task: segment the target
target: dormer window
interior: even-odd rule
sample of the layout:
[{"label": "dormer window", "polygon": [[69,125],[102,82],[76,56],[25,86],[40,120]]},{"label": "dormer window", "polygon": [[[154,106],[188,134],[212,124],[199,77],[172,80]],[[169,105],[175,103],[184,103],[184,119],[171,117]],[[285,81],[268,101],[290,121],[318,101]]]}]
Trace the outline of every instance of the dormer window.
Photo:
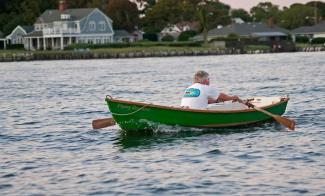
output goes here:
[{"label": "dormer window", "polygon": [[100,21],[99,24],[99,30],[101,31],[105,31],[106,29],[106,25],[105,21]]},{"label": "dormer window", "polygon": [[71,17],[71,15],[69,14],[61,14],[61,19],[64,20],[69,20]]},{"label": "dormer window", "polygon": [[96,29],[96,23],[94,21],[90,21],[89,24],[89,30],[91,31],[95,31]]}]

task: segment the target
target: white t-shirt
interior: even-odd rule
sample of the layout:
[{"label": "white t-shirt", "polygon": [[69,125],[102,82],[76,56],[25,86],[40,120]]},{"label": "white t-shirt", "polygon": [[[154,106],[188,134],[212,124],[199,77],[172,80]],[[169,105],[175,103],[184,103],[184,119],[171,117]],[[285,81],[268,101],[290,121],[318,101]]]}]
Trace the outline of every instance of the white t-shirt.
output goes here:
[{"label": "white t-shirt", "polygon": [[181,102],[181,106],[188,107],[192,109],[207,109],[208,105],[208,100],[209,98],[213,99],[217,99],[219,97],[219,93],[216,88],[214,88],[208,85],[204,85],[199,83],[194,83],[194,84],[187,88]]}]

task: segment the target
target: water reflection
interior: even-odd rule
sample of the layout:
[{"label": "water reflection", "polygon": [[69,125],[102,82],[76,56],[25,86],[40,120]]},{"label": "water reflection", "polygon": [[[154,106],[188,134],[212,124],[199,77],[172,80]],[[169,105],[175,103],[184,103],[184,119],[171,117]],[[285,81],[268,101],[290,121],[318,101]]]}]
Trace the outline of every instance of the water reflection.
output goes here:
[{"label": "water reflection", "polygon": [[119,130],[116,141],[112,144],[121,149],[136,148],[140,147],[143,148],[148,148],[159,145],[164,145],[175,141],[182,140],[187,142],[191,142],[199,138],[199,136],[207,135],[211,134],[220,135],[226,135],[240,133],[247,133],[261,131],[287,131],[286,129],[271,119],[266,122],[260,122],[252,125],[248,125],[230,128],[191,128],[176,126],[169,126],[165,125],[157,130],[153,131],[145,130],[147,131],[129,131]]}]

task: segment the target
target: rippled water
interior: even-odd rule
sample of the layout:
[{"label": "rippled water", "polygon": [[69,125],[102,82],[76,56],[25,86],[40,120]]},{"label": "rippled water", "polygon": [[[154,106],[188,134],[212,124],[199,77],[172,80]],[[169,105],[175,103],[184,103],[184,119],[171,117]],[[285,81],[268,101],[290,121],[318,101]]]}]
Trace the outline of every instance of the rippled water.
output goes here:
[{"label": "rippled water", "polygon": [[[325,189],[325,67],[325,53],[301,53],[223,56],[98,60],[68,61],[45,61],[5,63],[0,63],[0,195],[65,195],[69,194],[82,195],[137,194],[141,195],[160,194],[168,195],[173,194],[201,195],[205,194],[244,195],[258,194],[277,195],[325,195]],[[296,132],[290,132],[273,121],[251,127],[231,129],[204,130],[165,126],[160,132],[149,135],[139,135],[125,133],[116,126],[96,131],[91,129],[91,120],[109,116],[104,100],[106,94],[125,99],[168,105],[178,105],[184,89],[190,84],[193,73],[200,68],[210,72],[212,83],[222,91],[241,96],[276,96],[289,94],[291,98],[285,115],[297,120]]]}]

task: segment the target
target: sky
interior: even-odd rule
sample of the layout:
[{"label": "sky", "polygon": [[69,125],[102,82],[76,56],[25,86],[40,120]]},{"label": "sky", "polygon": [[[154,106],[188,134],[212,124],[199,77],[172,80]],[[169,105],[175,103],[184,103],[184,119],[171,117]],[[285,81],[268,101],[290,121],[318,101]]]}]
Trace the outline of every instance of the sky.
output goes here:
[{"label": "sky", "polygon": [[248,11],[250,10],[250,8],[256,5],[260,2],[263,2],[268,1],[273,3],[271,4],[275,4],[281,6],[279,7],[287,6],[287,7],[294,3],[304,3],[312,1],[313,0],[220,0],[220,1],[225,3],[229,5],[233,8],[243,8]]}]

